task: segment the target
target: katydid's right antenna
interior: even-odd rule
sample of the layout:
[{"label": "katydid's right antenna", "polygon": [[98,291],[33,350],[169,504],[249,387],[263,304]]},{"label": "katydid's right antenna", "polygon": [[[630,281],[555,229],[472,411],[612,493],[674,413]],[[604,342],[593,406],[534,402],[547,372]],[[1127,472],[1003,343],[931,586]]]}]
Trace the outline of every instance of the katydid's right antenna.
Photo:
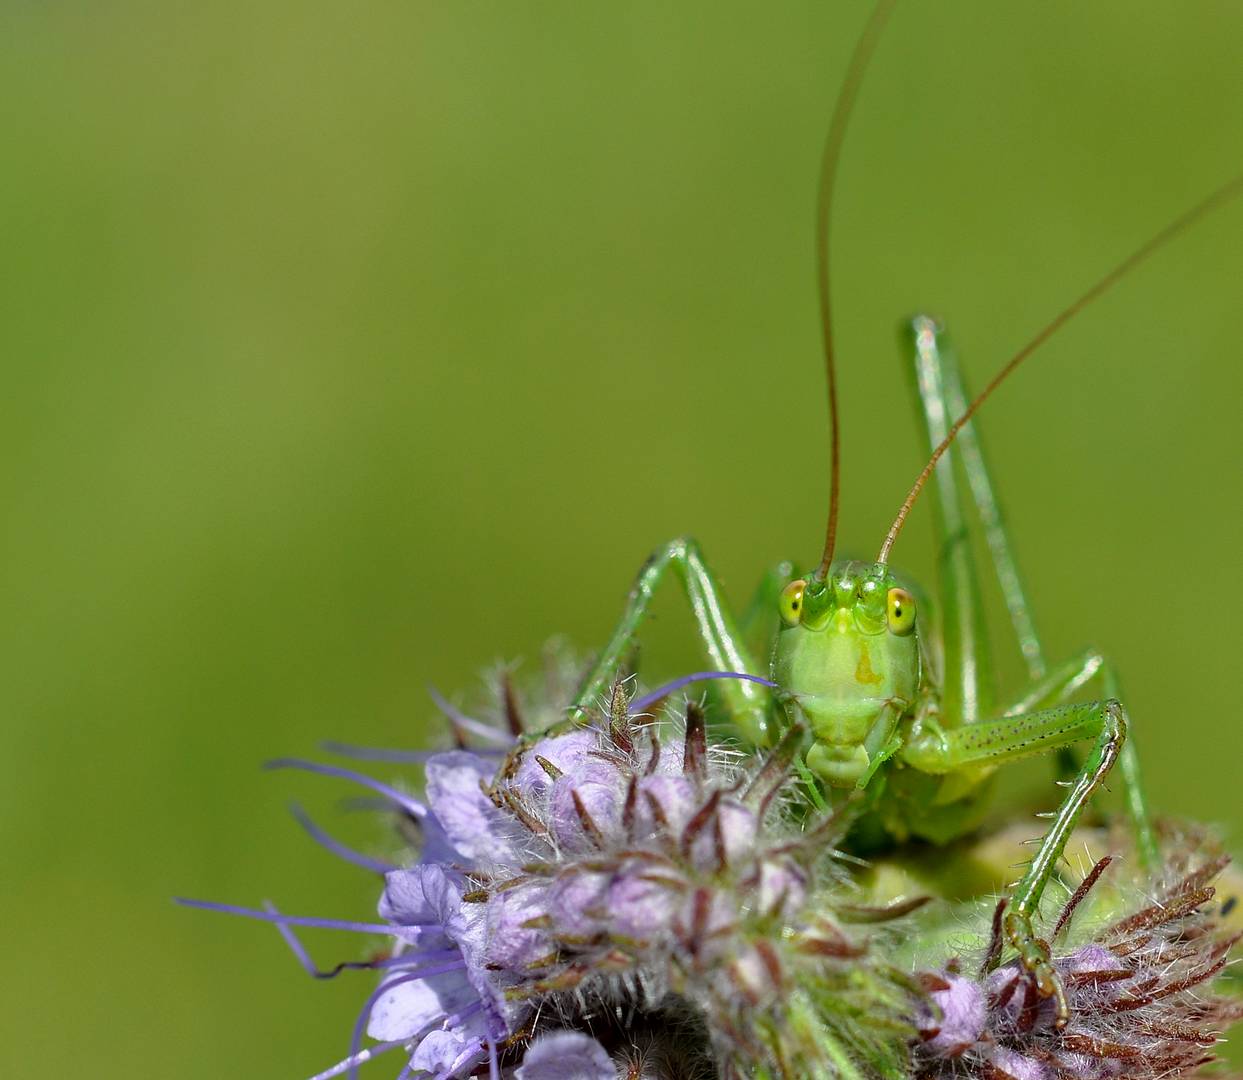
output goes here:
[{"label": "katydid's right antenna", "polygon": [[937,464],[958,434],[995,390],[1041,345],[1075,316],[1151,255],[1174,239],[1199,219],[1243,192],[1243,173],[1213,192],[1160,231],[1101,278],[1047,324],[1005,364],[953,424],[944,438],[937,446],[909,492],[887,534],[877,558],[878,563],[885,564],[911,509]]},{"label": "katydid's right antenna", "polygon": [[829,263],[829,245],[833,194],[842,145],[855,100],[868,64],[896,0],[878,0],[866,26],[855,45],[835,106],[822,156],[817,221],[817,261],[821,324],[827,377],[831,451],[830,456],[830,498],[824,552],[815,577],[823,581],[828,575],[834,553],[840,497],[840,444],[837,387],[832,326]]}]

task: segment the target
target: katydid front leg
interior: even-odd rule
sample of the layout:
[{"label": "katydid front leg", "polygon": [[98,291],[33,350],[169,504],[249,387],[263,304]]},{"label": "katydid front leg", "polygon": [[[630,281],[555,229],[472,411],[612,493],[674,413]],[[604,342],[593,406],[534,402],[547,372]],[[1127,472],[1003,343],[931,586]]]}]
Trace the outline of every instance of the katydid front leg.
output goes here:
[{"label": "katydid front leg", "polygon": [[[609,641],[579,689],[569,713],[569,722],[576,725],[584,723],[588,709],[608,693],[632,648],[655,591],[671,567],[684,587],[709,664],[716,670],[761,675],[761,671],[744,640],[717,580],[705,563],[696,540],[681,537],[661,546],[651,555],[636,578],[622,616]],[[746,739],[758,746],[768,745],[772,710],[771,690],[758,683],[731,680],[716,687],[731,720]]]},{"label": "katydid front leg", "polygon": [[769,650],[780,623],[778,603],[781,592],[795,577],[795,566],[790,560],[783,560],[768,569],[757,586],[750,600],[741,613],[739,627],[742,637],[753,649]]},{"label": "katydid front leg", "polygon": [[1032,923],[1044,890],[1087,803],[1117,761],[1127,736],[1126,712],[1117,700],[1112,699],[1028,712],[944,731],[917,733],[904,748],[900,756],[910,766],[929,774],[944,774],[965,766],[1005,763],[1091,739],[1095,742],[1067,793],[1024,876],[1010,895],[1003,925],[1007,939],[1016,950],[1024,967],[1032,974],[1040,996],[1055,998],[1058,1027],[1064,1026],[1070,1016],[1064,990],[1053,967],[1048,943],[1037,937]]}]

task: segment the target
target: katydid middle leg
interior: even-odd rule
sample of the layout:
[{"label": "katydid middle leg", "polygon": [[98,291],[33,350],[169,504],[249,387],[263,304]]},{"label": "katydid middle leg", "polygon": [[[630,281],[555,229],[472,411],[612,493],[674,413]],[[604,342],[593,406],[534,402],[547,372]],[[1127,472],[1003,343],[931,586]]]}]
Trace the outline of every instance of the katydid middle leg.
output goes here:
[{"label": "katydid middle leg", "polygon": [[1027,869],[1008,896],[1003,926],[1005,935],[1032,976],[1041,996],[1055,998],[1058,1025],[1063,1027],[1069,1016],[1064,990],[1053,967],[1048,944],[1037,937],[1033,923],[1042,895],[1090,798],[1101,785],[1119,757],[1127,737],[1126,712],[1116,699],[1054,707],[980,722],[955,729],[923,732],[913,737],[903,749],[901,756],[910,767],[936,775],[975,765],[1006,763],[1091,739],[1093,746],[1075,777]]},{"label": "katydid middle leg", "polygon": [[[1087,649],[1068,661],[1055,667],[1044,677],[1029,684],[1020,695],[1004,709],[1004,716],[1015,716],[1068,701],[1077,692],[1090,685],[1098,685],[1106,700],[1121,698],[1119,681],[1114,666],[1097,650]],[[1141,865],[1147,868],[1155,868],[1159,861],[1159,847],[1147,807],[1138,758],[1132,738],[1128,738],[1121,750],[1118,765],[1122,779],[1127,811],[1132,823],[1136,848]]]},{"label": "katydid middle leg", "polygon": [[[966,524],[966,500],[959,493],[953,460],[961,463],[1028,672],[1030,685],[1004,712],[1009,717],[1064,701],[1096,678],[1107,700],[1121,697],[1116,671],[1097,653],[1089,651],[1049,670],[1003,515],[989,473],[986,459],[974,422],[963,426],[953,449],[937,467],[937,525],[947,586],[946,665],[948,670],[956,659],[968,667],[945,672],[946,688],[958,688],[960,699],[969,704],[968,694],[974,686],[977,702],[987,701],[988,685],[980,674],[980,653],[972,654],[972,641],[983,636],[980,590]],[[930,450],[943,438],[949,424],[966,410],[968,398],[952,349],[947,347],[941,327],[928,316],[917,316],[909,325],[915,380],[921,404],[921,415]],[[1151,867],[1157,860],[1157,845],[1144,798],[1135,742],[1128,739],[1122,748],[1119,766],[1140,860]],[[955,726],[955,716],[943,701],[944,725]],[[963,713],[962,722],[972,723],[981,716],[979,711]],[[1063,759],[1075,773],[1073,756],[1066,750]]]},{"label": "katydid middle leg", "polygon": [[[758,675],[764,674],[745,641],[720,586],[703,559],[698,543],[689,538],[678,538],[660,547],[649,557],[634,582],[622,616],[612,636],[582,684],[570,709],[570,722],[582,723],[588,708],[607,694],[632,648],[655,591],[671,568],[684,587],[709,664],[718,670]],[[767,686],[747,681],[722,682],[717,689],[730,719],[742,735],[755,745],[768,745],[773,699]]]}]

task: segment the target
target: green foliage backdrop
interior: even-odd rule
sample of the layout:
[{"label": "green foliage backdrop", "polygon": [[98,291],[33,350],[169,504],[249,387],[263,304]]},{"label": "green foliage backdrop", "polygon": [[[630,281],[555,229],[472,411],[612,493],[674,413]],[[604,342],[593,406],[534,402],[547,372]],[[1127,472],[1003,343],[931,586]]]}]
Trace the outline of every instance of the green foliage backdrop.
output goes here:
[{"label": "green foliage backdrop", "polygon": [[[313,848],[283,813],[288,797],[330,814],[344,786],[258,771],[259,761],[331,738],[410,746],[428,730],[427,683],[462,690],[493,659],[533,655],[551,633],[599,643],[639,562],[658,540],[693,531],[737,597],[778,556],[815,557],[822,527],[825,443],[811,233],[817,158],[833,96],[865,3],[808,4],[134,3],[8,4],[0,15],[0,337],[4,368],[0,455],[1,919],[8,956],[0,1004],[0,1070],[9,1076],[300,1078],[342,1056],[363,983],[312,984],[266,928],[172,908],[175,892],[342,917],[370,911],[375,884]],[[1087,281],[1243,164],[1243,9],[1215,1],[901,5],[862,96],[841,179],[835,259],[845,413],[844,545],[870,555],[921,462],[893,334],[898,317],[925,306],[947,317],[976,384]],[[1237,826],[1240,540],[1239,327],[1243,206],[1232,207],[1164,253],[1057,338],[986,411],[986,433],[1043,627],[1056,654],[1093,642],[1119,660],[1158,807]],[[676,674],[695,662],[678,603],[662,602],[645,657],[655,670]],[[924,506],[896,560],[926,581],[935,572]],[[362,844],[377,838],[356,814],[337,830]],[[349,955],[357,943],[315,938],[321,958]],[[1001,627],[996,650],[1004,677],[1017,672]]]}]

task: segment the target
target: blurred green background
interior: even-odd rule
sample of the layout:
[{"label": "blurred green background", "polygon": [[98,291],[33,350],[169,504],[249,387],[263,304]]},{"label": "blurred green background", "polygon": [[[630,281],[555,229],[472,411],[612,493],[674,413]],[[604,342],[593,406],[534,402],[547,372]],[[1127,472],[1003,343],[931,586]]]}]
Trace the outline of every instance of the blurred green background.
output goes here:
[{"label": "blurred green background", "polygon": [[[257,769],[267,756],[310,752],[321,738],[413,746],[431,721],[426,684],[461,691],[492,660],[533,655],[553,632],[598,645],[642,557],[660,540],[693,531],[738,599],[776,557],[815,558],[823,525],[825,440],[811,232],[817,159],[834,93],[867,4],[259,3],[6,4],[0,16],[0,338],[5,372],[0,433],[3,738],[0,919],[9,959],[0,997],[0,1072],[13,1077],[301,1078],[342,1057],[364,982],[306,980],[269,928],[173,908],[175,892],[341,917],[370,912],[376,884],[315,849],[284,813],[288,797],[330,814],[346,785]],[[925,306],[948,318],[975,383],[1105,267],[1243,165],[1243,8],[1228,3],[1043,3],[902,5],[864,88],[841,175],[835,255],[845,439],[844,546],[871,554],[921,462],[893,332],[898,317]],[[1120,663],[1157,805],[1238,828],[1243,819],[1233,678],[1240,666],[1239,329],[1243,205],[1234,205],[1180,241],[1062,333],[986,410],[986,433],[1045,635],[1055,655],[1095,642]],[[696,663],[681,605],[666,597],[647,640],[649,671],[675,674]],[[896,561],[926,581],[933,575],[928,506],[919,508]],[[321,960],[351,955],[353,939],[314,938]],[[1000,625],[996,648],[1005,678],[1018,672]],[[371,827],[353,818],[333,827],[365,844]]]}]

